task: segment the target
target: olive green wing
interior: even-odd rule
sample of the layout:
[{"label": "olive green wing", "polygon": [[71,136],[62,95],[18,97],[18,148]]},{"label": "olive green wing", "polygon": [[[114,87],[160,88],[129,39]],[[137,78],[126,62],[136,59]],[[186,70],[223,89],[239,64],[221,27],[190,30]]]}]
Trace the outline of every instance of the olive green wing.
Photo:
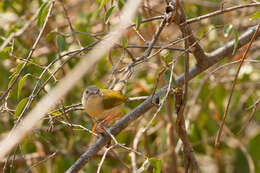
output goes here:
[{"label": "olive green wing", "polygon": [[110,109],[114,107],[122,104],[126,102],[127,98],[127,97],[120,93],[119,92],[107,89],[101,89],[102,94],[103,92],[104,100],[104,109]]}]

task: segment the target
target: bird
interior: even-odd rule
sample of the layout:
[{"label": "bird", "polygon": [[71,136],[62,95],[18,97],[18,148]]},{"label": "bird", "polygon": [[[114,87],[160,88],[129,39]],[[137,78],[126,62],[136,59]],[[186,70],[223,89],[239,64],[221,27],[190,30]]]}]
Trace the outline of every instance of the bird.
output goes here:
[{"label": "bird", "polygon": [[128,98],[120,92],[109,89],[101,89],[99,88],[95,85],[89,85],[91,86],[87,86],[83,93],[82,98],[82,104],[84,108],[84,109],[88,114],[91,117],[95,120],[98,120],[103,119],[99,124],[95,123],[93,127],[92,132],[94,132],[96,127],[97,127],[96,131],[102,134],[105,133],[104,129],[101,127],[108,125],[108,123],[112,120],[121,116],[122,115],[121,110],[122,107],[127,100]]}]

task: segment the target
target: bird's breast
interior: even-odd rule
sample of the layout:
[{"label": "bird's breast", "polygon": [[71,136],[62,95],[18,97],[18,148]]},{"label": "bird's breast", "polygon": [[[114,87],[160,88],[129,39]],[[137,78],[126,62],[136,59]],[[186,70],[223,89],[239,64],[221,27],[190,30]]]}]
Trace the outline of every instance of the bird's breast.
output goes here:
[{"label": "bird's breast", "polygon": [[102,102],[103,100],[103,99],[98,97],[96,98],[90,98],[85,102],[83,106],[85,107],[85,111],[92,117],[97,118],[103,118],[103,116],[102,115],[104,110]]}]

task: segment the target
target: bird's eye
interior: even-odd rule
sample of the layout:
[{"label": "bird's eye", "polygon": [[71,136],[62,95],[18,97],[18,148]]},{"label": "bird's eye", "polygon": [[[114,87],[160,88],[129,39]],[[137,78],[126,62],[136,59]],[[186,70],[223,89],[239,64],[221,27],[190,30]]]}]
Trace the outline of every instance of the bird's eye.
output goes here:
[{"label": "bird's eye", "polygon": [[90,92],[87,90],[84,92],[87,94]]}]

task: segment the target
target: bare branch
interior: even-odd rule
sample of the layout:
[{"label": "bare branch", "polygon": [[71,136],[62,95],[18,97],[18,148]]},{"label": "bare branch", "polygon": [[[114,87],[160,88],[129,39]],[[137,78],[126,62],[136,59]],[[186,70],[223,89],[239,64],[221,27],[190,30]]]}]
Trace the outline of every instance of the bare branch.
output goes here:
[{"label": "bare branch", "polygon": [[255,7],[260,6],[260,3],[258,2],[254,3],[241,5],[236,6],[227,8],[225,9],[221,9],[217,11],[215,11],[211,13],[201,16],[186,20],[185,22],[180,25],[183,25],[193,23],[207,18],[222,14],[227,12],[234,11],[238,9],[251,7]]},{"label": "bare branch", "polygon": [[[134,121],[138,118],[140,117],[154,106],[153,101],[156,102],[156,99],[168,88],[168,84],[167,86],[165,86],[155,93],[153,99],[152,96],[148,97],[145,101],[138,106],[131,112],[123,117],[117,122],[109,129],[109,132],[115,136],[128,126]],[[67,172],[78,172],[88,161],[94,157],[96,153],[110,141],[110,138],[107,136],[103,136],[98,139],[95,144],[91,145],[86,152],[82,154],[78,160],[71,166]],[[234,40],[233,40],[224,45],[223,47],[226,47],[229,51],[224,50],[226,49],[220,48],[212,52],[210,57],[209,60],[213,60],[210,65],[206,66],[202,68],[201,67],[196,65],[191,69],[190,69],[188,74],[187,76],[187,80],[190,80],[207,69],[209,67],[220,61],[222,59],[228,55],[232,53],[233,48],[234,44]],[[246,44],[250,41],[250,39],[255,32],[257,27],[253,27],[249,29],[239,38],[238,48],[239,48]],[[176,79],[176,87],[182,86],[184,83],[184,74],[183,74]],[[260,32],[258,32],[257,35],[258,37],[260,34]]]},{"label": "bare branch", "polygon": [[104,54],[108,52],[109,49],[113,47],[113,46],[119,39],[127,26],[129,26],[131,19],[134,15],[137,8],[140,2],[141,1],[128,1],[125,5],[122,16],[125,20],[121,20],[118,26],[104,38],[100,44],[96,45],[95,49],[90,52],[87,58],[82,59],[74,69],[64,77],[52,91],[38,102],[38,103],[34,108],[22,122],[18,124],[18,125],[13,131],[9,133],[7,137],[0,142],[0,158],[3,158],[27,133],[31,131],[41,118],[44,117],[48,110],[55,106],[62,97],[75,85],[77,81],[79,81],[90,68],[92,66],[99,60],[103,57]]},{"label": "bare branch", "polygon": [[[45,29],[51,13],[53,7],[55,2],[56,1],[52,0],[51,3],[50,7],[49,7],[47,15],[42,28],[40,32],[31,49],[28,56],[27,56],[26,60],[21,68],[19,72],[11,84],[6,91],[2,94],[0,98],[0,102],[6,97],[9,92],[13,87],[16,82],[21,75],[23,70],[31,58],[42,36]],[[22,31],[21,35],[23,33]],[[33,19],[32,21],[34,21]]]},{"label": "bare branch", "polygon": [[232,85],[232,87],[228,101],[223,118],[223,120],[220,127],[219,131],[218,131],[215,143],[215,147],[218,147],[219,145],[219,143],[222,132],[226,118],[228,113],[231,100],[233,93],[237,80],[239,73],[244,61],[246,58],[250,48],[251,48],[252,44],[256,38],[258,32],[260,27],[260,25],[259,23],[254,34],[251,39],[247,48],[243,55],[242,60],[240,63],[233,82]]}]

